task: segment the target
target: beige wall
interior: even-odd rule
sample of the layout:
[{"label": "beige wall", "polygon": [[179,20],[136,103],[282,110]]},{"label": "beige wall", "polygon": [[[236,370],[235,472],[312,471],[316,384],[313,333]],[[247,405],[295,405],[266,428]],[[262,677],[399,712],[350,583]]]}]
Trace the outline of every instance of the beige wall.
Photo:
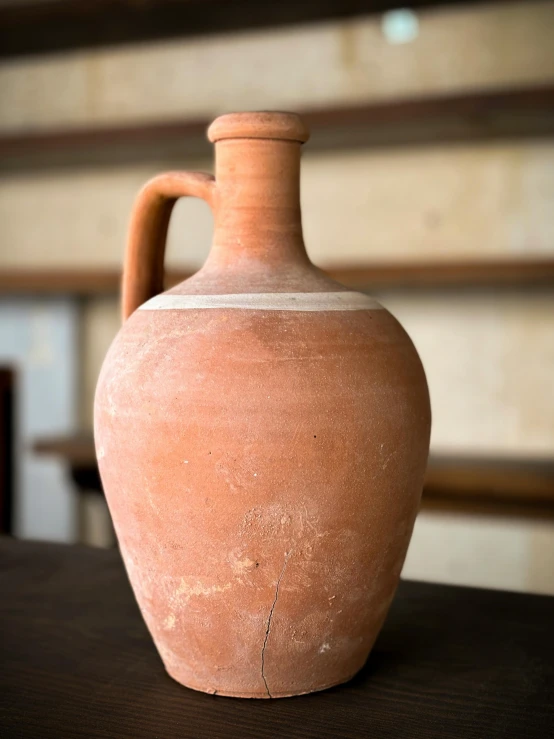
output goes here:
[{"label": "beige wall", "polygon": [[418,516],[409,550],[402,574],[404,578],[464,585],[547,594],[554,595],[554,524],[552,520],[522,519],[484,515],[465,515],[423,511]]},{"label": "beige wall", "polygon": [[[361,263],[374,260],[477,258],[543,254],[554,251],[554,141],[532,140],[496,143],[311,153],[307,143],[302,172],[303,221],[308,252],[318,264]],[[137,190],[154,173],[177,167],[212,170],[212,161],[190,160],[183,162],[161,161],[151,165],[133,165],[35,173],[9,173],[0,178],[0,265],[117,266],[121,264],[128,218]],[[168,249],[168,264],[200,266],[211,241],[212,217],[204,201],[181,200],[173,217]]]},{"label": "beige wall", "polygon": [[554,21],[554,3],[528,1],[430,10],[420,12],[420,34],[412,43],[391,45],[382,32],[379,16],[284,29],[211,37],[30,59],[0,66],[0,128],[18,128],[144,120],[180,116],[207,116],[234,109],[291,109],[462,90],[470,88],[509,85],[552,80],[554,72],[554,46],[550,35]]},{"label": "beige wall", "polygon": [[[0,63],[0,131],[79,126],[214,115],[231,109],[302,108],[554,81],[554,2],[511,2],[421,11],[418,37],[408,44],[392,45],[383,36],[379,16],[285,29],[30,58]],[[311,152],[307,146],[303,164],[302,198],[306,240],[311,257],[319,264],[333,263],[546,255],[554,251],[554,140],[540,139],[465,144]],[[554,295],[544,290],[428,293],[388,292],[379,296],[409,330],[422,356],[430,383],[434,416],[433,449],[488,454],[552,455],[554,448]],[[0,173],[0,267],[114,267],[121,264],[127,220],[136,190],[153,173],[170,168],[211,169],[211,162],[190,159],[149,164]],[[554,593],[554,526],[550,522],[499,520],[484,516],[470,518],[425,512],[420,516],[404,572],[409,577]],[[116,299],[98,297],[82,306],[82,425],[90,427],[92,400],[98,369],[119,322]],[[205,203],[183,200],[176,209],[169,238],[168,264],[199,267],[209,247],[213,222]]]}]

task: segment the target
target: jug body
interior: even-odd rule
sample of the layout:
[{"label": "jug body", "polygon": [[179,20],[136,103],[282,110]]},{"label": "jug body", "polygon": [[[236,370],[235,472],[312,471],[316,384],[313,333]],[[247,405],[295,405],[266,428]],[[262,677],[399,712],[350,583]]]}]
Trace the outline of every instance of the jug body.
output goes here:
[{"label": "jug body", "polygon": [[[129,314],[104,361],[95,400],[95,438],[101,476],[125,564],[139,606],[169,675],[188,687],[223,695],[266,698],[313,692],[347,680],[363,666],[381,628],[396,589],[419,504],[428,453],[430,425],[429,397],[423,368],[413,344],[398,322],[372,298],[338,285],[311,265],[303,247],[298,200],[298,172],[302,125],[295,116],[283,114],[226,115],[214,124],[223,164],[233,170],[193,184],[213,204],[215,219],[214,247],[206,264],[194,277],[168,291],[159,294],[163,246],[174,188],[164,179],[161,196],[147,193],[131,230],[127,267],[135,270],[124,287],[124,310]],[[146,277],[139,271],[140,259],[151,265]]]}]

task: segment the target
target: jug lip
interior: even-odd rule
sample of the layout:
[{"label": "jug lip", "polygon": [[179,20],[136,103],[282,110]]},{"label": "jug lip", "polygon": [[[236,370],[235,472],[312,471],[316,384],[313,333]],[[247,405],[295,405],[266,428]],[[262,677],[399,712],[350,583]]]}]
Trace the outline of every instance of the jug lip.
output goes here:
[{"label": "jug lip", "polygon": [[307,141],[310,134],[307,126],[299,115],[291,112],[271,111],[253,111],[224,114],[215,119],[208,129],[208,139],[213,143],[226,139],[243,138],[287,140],[303,143]]}]

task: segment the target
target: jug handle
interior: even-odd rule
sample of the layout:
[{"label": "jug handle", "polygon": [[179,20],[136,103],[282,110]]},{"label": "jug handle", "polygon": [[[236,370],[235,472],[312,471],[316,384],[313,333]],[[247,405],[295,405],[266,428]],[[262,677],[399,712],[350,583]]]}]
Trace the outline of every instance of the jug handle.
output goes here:
[{"label": "jug handle", "polygon": [[143,303],[164,290],[164,258],[167,233],[172,210],[178,198],[185,196],[193,196],[203,198],[212,208],[215,189],[215,180],[212,175],[196,172],[168,172],[155,177],[145,184],[137,196],[132,213],[129,227],[122,282],[122,317],[124,321]]}]

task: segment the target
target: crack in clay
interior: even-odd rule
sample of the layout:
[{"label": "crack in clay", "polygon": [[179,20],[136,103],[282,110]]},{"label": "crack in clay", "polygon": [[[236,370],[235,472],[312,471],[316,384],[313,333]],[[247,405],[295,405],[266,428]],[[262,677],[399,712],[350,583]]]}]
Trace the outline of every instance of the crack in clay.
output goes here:
[{"label": "crack in clay", "polygon": [[291,552],[285,553],[284,563],[276,584],[275,596],[270,610],[261,656],[261,674],[264,682],[268,697],[273,698],[269,690],[264,671],[265,663],[265,652],[270,632],[272,619],[278,597],[280,584],[286,568]]}]

